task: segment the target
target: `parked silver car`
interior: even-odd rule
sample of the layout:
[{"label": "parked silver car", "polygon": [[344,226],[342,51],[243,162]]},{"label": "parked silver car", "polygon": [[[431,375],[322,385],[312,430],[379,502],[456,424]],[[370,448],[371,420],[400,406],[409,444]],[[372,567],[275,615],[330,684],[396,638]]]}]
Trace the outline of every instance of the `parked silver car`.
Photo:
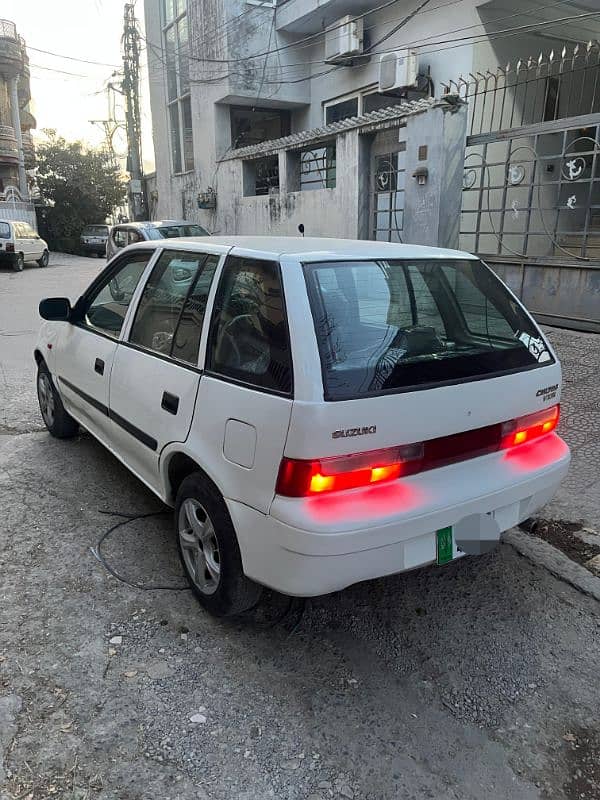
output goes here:
[{"label": "parked silver car", "polygon": [[200,225],[186,221],[170,220],[162,220],[160,221],[147,221],[131,222],[117,225],[112,228],[109,235],[106,250],[107,261],[111,259],[119,250],[129,245],[150,240],[210,236],[209,232]]},{"label": "parked silver car", "polygon": [[92,224],[87,226],[82,230],[80,238],[81,247],[85,255],[90,255],[95,254],[99,256],[104,256],[106,252],[106,247],[109,234],[109,226],[105,224]]}]

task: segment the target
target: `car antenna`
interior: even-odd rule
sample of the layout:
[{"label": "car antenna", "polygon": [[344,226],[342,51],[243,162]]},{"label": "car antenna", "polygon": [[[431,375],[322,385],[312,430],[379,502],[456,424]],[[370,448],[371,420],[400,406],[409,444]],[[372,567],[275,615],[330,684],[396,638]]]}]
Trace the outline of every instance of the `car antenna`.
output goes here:
[{"label": "car antenna", "polygon": [[304,224],[300,223],[298,226],[298,230],[300,233],[303,238],[304,236],[305,229]]}]

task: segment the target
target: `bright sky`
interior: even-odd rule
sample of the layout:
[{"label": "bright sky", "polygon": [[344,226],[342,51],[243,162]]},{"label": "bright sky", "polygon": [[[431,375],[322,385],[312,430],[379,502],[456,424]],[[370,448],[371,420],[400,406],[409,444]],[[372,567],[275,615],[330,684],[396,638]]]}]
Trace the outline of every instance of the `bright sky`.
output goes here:
[{"label": "bright sky", "polygon": [[[90,120],[102,120],[108,118],[108,102],[105,87],[115,69],[120,67],[124,0],[3,0],[0,4],[0,17],[13,21],[26,41],[30,58],[33,111],[38,123],[38,137],[42,128],[54,128],[68,140],[81,140],[97,145],[104,139],[104,133],[100,126],[92,125]],[[150,111],[147,96],[146,67],[143,63],[143,153],[146,170],[152,168],[154,158],[152,144]],[[125,140],[117,135],[114,146],[117,151],[125,149]],[[137,14],[143,32],[143,3],[138,0]],[[104,63],[107,67],[67,59],[63,56]],[[122,102],[118,101],[117,115],[120,120],[124,118]],[[41,50],[49,51],[61,57],[39,52]]]}]

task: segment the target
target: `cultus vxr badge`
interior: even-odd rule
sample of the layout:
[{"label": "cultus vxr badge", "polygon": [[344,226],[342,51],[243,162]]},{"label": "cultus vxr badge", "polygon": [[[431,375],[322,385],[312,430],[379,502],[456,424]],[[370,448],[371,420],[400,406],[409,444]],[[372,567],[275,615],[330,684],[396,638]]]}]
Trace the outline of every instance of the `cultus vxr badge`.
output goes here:
[{"label": "cultus vxr badge", "polygon": [[333,439],[367,435],[371,434],[375,434],[377,429],[375,425],[370,426],[366,426],[358,428],[350,428],[341,430],[337,430],[332,433],[332,437]]},{"label": "cultus vxr badge", "polygon": [[555,398],[558,388],[558,384],[556,384],[551,386],[539,389],[536,394],[536,397],[540,398],[544,401],[548,401]]}]

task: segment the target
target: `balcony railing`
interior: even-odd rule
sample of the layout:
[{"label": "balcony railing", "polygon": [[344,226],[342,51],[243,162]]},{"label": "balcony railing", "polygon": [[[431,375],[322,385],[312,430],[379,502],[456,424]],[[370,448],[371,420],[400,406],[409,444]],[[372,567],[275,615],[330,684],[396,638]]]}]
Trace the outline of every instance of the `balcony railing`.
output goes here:
[{"label": "balcony railing", "polygon": [[11,77],[18,75],[22,68],[23,64],[23,58],[21,44],[14,23],[7,20],[0,20],[0,70],[5,74]]},{"label": "balcony railing", "polygon": [[8,39],[16,41],[19,41],[16,26],[12,21],[0,19],[0,38]]}]

